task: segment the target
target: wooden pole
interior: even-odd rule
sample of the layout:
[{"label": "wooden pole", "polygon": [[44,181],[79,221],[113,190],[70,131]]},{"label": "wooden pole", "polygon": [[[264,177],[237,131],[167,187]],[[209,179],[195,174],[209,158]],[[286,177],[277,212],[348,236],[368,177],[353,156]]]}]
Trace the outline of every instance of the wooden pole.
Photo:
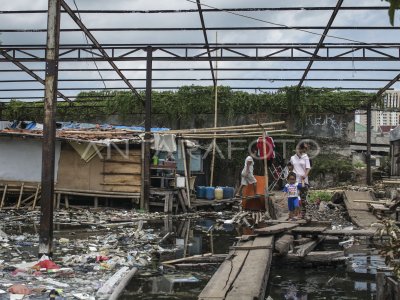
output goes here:
[{"label": "wooden pole", "polygon": [[264,168],[265,186],[264,188],[265,204],[266,213],[267,211],[270,217],[271,216],[271,212],[269,208],[269,191],[268,172],[267,158],[266,147],[266,134],[264,130],[263,133],[263,158]]},{"label": "wooden pole", "polygon": [[17,204],[16,203],[16,208],[19,209],[21,205],[22,196],[23,196],[24,187],[24,183],[21,184],[20,192]]},{"label": "wooden pole", "polygon": [[48,0],[47,28],[46,61],[45,89],[44,110],[43,135],[42,160],[42,176],[41,180],[42,186],[41,209],[39,237],[39,245],[38,256],[40,257],[44,254],[52,257],[53,247],[53,212],[54,182],[55,158],[56,128],[56,124],[55,120],[56,114],[57,95],[58,83],[58,62],[59,50],[60,28],[60,16],[61,0]]},{"label": "wooden pole", "polygon": [[7,192],[8,185],[6,184],[4,187],[3,193],[0,206],[0,209],[3,208]]},{"label": "wooden pole", "polygon": [[150,193],[150,151],[151,129],[151,118],[152,96],[152,59],[153,50],[151,46],[147,46],[147,55],[146,78],[146,90],[145,113],[145,127],[144,150],[144,158],[143,165],[144,169],[143,172],[144,176],[143,185],[143,205],[142,209],[147,210],[149,209]]},{"label": "wooden pole", "polygon": [[366,185],[370,185],[372,184],[371,167],[371,140],[372,122],[371,107],[371,103],[369,103],[367,109],[367,150],[366,155],[367,173]]},{"label": "wooden pole", "polygon": [[186,186],[187,200],[188,207],[190,210],[191,206],[190,191],[189,180],[188,175],[189,177],[187,162],[186,156],[186,152],[185,141],[183,140],[181,140],[181,147],[182,157],[184,166],[185,184]]},{"label": "wooden pole", "polygon": [[38,198],[39,192],[41,187],[39,183],[36,189],[35,195],[32,205],[32,209],[35,209]]},{"label": "wooden pole", "polygon": [[[214,93],[215,91],[214,100],[214,128],[218,127],[217,126],[218,116],[218,79],[217,74],[218,62],[216,59],[215,64],[215,78]],[[212,157],[211,166],[210,186],[213,186],[214,176],[215,159],[216,147],[216,139],[214,136],[213,141]],[[218,41],[218,36],[216,31],[216,45]],[[216,51],[216,57],[218,57],[218,51]],[[216,134],[216,132],[213,133]]]}]

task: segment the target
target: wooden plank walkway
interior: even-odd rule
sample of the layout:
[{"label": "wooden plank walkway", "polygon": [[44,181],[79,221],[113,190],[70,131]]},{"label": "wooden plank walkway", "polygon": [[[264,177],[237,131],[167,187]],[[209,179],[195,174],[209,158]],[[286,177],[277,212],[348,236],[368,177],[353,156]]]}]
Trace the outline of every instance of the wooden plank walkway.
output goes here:
[{"label": "wooden plank walkway", "polygon": [[227,258],[216,272],[198,297],[199,300],[231,300],[236,299],[247,300],[264,299],[269,273],[272,258],[274,237],[272,236],[262,236],[254,239],[254,241],[248,241],[239,245],[243,249],[237,248],[231,251]]},{"label": "wooden plank walkway", "polygon": [[379,221],[376,216],[372,214],[369,210],[367,203],[361,202],[356,202],[353,200],[367,200],[372,201],[374,200],[370,192],[348,191],[344,191],[344,202],[351,220],[354,224],[361,228],[369,228],[371,224],[375,223]]}]

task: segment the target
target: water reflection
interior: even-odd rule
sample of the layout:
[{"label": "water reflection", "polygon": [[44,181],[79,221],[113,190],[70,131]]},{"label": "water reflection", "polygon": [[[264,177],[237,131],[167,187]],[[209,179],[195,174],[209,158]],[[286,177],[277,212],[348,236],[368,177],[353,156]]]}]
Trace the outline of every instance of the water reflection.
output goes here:
[{"label": "water reflection", "polygon": [[[376,291],[375,276],[377,268],[384,265],[383,260],[372,253],[360,253],[357,249],[348,254],[350,258],[345,266],[304,268],[286,264],[272,266],[269,283],[266,294],[274,300],[281,299],[291,300],[320,299],[357,299],[370,300],[374,299]],[[226,254],[237,236],[244,234],[252,234],[231,224],[216,224],[214,220],[178,220],[167,217],[158,224],[165,233],[174,232],[170,237],[163,242],[162,247],[178,250],[172,253],[165,254],[161,261],[208,253]],[[121,299],[196,299],[215,271],[216,267],[200,269],[196,268],[182,270],[165,268],[156,276],[152,273],[139,275],[132,280]],[[154,229],[155,223],[146,225]]]}]

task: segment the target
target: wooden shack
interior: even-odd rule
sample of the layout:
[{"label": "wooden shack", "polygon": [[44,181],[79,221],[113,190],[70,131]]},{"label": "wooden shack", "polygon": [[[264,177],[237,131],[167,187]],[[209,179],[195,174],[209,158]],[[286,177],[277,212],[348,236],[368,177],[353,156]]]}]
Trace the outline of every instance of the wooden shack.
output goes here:
[{"label": "wooden shack", "polygon": [[[55,182],[56,206],[62,205],[69,206],[70,195],[91,197],[96,207],[100,198],[109,199],[126,198],[138,203],[141,195],[142,177],[142,161],[141,140],[138,134],[115,131],[104,131],[85,135],[79,132],[61,133],[57,134],[55,162]],[[35,207],[40,197],[41,168],[42,154],[42,132],[33,132],[21,130],[2,131],[0,135],[0,193],[1,200],[0,208],[10,205],[19,208],[25,206],[31,206]]]}]

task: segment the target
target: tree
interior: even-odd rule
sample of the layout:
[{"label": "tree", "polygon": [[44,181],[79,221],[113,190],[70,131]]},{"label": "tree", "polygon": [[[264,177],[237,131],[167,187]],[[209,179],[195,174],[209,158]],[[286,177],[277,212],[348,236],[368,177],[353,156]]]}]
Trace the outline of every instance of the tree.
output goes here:
[{"label": "tree", "polygon": [[394,21],[395,13],[396,9],[399,9],[400,7],[400,0],[383,0],[390,3],[389,12],[388,10],[390,22],[393,27],[394,25]]}]

